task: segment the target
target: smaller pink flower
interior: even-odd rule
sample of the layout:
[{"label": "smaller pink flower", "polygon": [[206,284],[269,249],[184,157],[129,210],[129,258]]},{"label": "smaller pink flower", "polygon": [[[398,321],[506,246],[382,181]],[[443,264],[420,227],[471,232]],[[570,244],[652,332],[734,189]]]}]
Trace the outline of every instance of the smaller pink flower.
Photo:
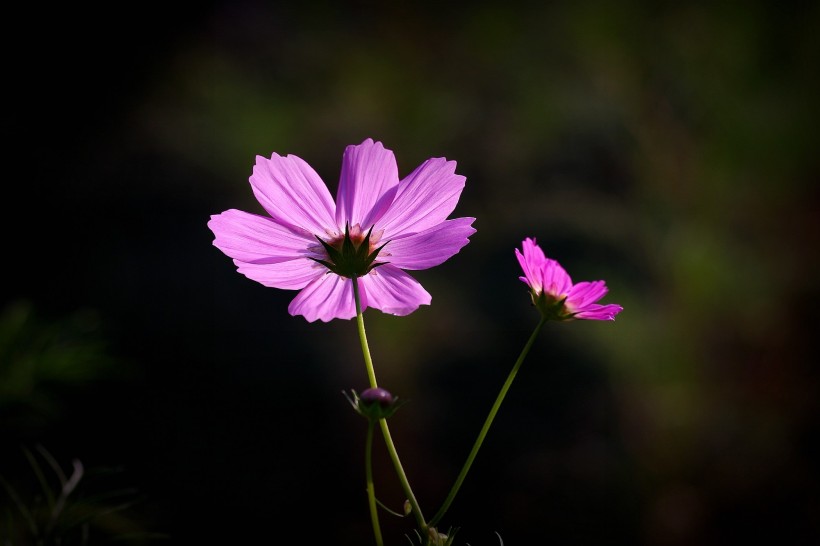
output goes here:
[{"label": "smaller pink flower", "polygon": [[529,286],[533,303],[547,319],[566,321],[576,319],[601,320],[614,320],[615,316],[623,310],[622,306],[615,304],[602,305],[597,303],[608,291],[604,281],[581,282],[573,284],[571,278],[557,261],[547,258],[542,250],[536,243],[535,238],[526,238],[523,242],[521,251],[515,248],[515,253],[525,275],[519,278]]}]

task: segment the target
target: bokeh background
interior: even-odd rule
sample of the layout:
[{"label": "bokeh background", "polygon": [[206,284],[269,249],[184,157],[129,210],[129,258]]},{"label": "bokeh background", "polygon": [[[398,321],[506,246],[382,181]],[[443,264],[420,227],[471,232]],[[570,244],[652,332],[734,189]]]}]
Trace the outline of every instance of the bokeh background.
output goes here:
[{"label": "bokeh background", "polygon": [[[340,393],[368,385],[353,320],[310,324],[285,310],[295,293],[265,288],[237,274],[230,260],[213,246],[208,217],[231,207],[261,213],[247,183],[256,155],[296,153],[312,165],[335,193],[344,146],[373,137],[395,152],[402,177],[430,156],[453,159],[468,182],[454,216],[475,216],[477,232],[467,247],[439,268],[413,273],[433,296],[433,304],[403,319],[368,310],[365,319],[380,383],[410,402],[391,420],[393,435],[417,496],[429,518],[445,498],[507,373],[536,323],[512,250],[531,235],[578,280],[606,279],[611,292],[604,301],[625,306],[615,323],[550,323],[536,341],[463,488],[443,524],[457,526],[460,544],[623,545],[816,544],[820,531],[818,368],[810,356],[816,351],[820,228],[818,79],[820,12],[811,2],[671,3],[594,1],[527,3],[256,2],[243,0],[182,5],[143,1],[114,8],[61,5],[46,10],[17,3],[4,16],[16,39],[6,39],[3,285],[0,313],[0,506],[5,544],[26,544],[23,507],[36,511],[79,461],[84,471],[52,536],[77,543],[82,520],[94,545],[118,538],[141,544],[278,544],[298,540],[337,545],[372,544],[363,479],[364,424]],[[401,508],[401,493],[377,441],[377,493],[393,510]],[[385,515],[381,521],[388,544],[406,543],[413,521]]]}]

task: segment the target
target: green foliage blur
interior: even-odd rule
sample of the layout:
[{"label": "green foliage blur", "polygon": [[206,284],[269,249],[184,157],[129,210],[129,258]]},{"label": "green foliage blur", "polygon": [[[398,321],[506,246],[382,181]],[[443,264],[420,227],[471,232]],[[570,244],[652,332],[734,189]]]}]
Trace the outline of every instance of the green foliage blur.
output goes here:
[{"label": "green foliage blur", "polygon": [[79,310],[68,317],[50,321],[36,315],[32,302],[20,300],[9,304],[0,315],[0,415],[4,426],[21,430],[37,431],[60,420],[68,397],[80,393],[96,381],[122,374],[110,355],[106,353],[105,343],[99,332],[99,319],[91,309]]}]

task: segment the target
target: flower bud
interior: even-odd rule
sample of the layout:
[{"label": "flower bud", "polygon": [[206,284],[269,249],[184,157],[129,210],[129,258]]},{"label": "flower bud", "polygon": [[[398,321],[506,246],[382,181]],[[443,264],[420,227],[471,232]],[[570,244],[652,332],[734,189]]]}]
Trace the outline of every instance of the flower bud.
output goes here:
[{"label": "flower bud", "polygon": [[354,409],[363,416],[369,419],[380,419],[392,416],[402,403],[398,403],[398,397],[394,397],[390,392],[385,389],[378,387],[365,389],[360,395],[355,390],[351,390],[353,395],[352,398],[345,393]]},{"label": "flower bud", "polygon": [[378,403],[383,408],[389,407],[395,401],[391,393],[385,389],[378,387],[375,388],[369,388],[363,391],[360,396],[361,402],[369,405],[374,403]]}]

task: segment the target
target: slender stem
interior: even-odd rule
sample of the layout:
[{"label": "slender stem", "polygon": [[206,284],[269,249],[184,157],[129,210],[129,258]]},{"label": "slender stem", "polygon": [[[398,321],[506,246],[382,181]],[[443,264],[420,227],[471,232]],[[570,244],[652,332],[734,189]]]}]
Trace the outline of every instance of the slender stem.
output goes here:
[{"label": "slender stem", "polygon": [[405,472],[402,466],[391,436],[386,419],[380,419],[379,422],[386,445],[400,482],[410,504],[418,525],[423,532],[426,537],[428,526],[421,511],[420,505],[415,497]]},{"label": "slender stem", "polygon": [[514,365],[500,391],[490,411],[467,459],[457,479],[440,509],[428,524],[433,527],[441,520],[449,508],[460,488],[486,436],[503,401],[525,358],[547,319],[542,316]]},{"label": "slender stem", "polygon": [[375,420],[369,419],[368,424],[365,452],[365,464],[367,488],[368,500],[375,539],[377,546],[383,546],[383,541],[378,516],[372,467],[372,450]]},{"label": "slender stem", "polygon": [[[391,436],[388,425],[385,419],[380,419],[379,424],[389,453],[405,494],[411,506],[413,513],[424,536],[426,536],[428,527],[403,468]],[[354,293],[358,331],[370,385],[373,389],[378,387],[373,364],[366,335],[361,307],[358,282],[358,278],[354,276],[352,280]]]},{"label": "slender stem", "polygon": [[361,308],[358,282],[358,278],[354,276],[352,279],[356,312],[357,325],[360,341],[365,363],[370,386],[374,388],[378,387],[374,367],[371,356],[365,330],[363,315]]}]

